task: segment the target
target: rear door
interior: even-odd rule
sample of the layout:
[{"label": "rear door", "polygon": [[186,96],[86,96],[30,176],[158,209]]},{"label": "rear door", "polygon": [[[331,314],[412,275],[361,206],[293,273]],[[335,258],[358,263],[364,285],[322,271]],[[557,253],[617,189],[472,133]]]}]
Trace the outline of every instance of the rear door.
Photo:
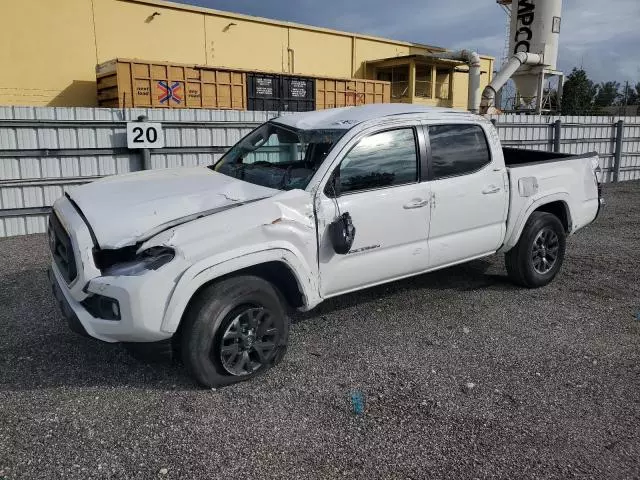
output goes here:
[{"label": "rear door", "polygon": [[[324,190],[318,193],[320,204],[317,210],[319,230],[319,254],[322,297],[327,297],[423,271],[428,269],[429,183],[420,181],[421,166],[426,162],[426,148],[420,125],[416,124],[375,130],[356,140],[335,166],[332,174],[339,177],[339,192],[337,196],[333,195],[330,181]],[[327,226],[343,212],[349,212],[356,229],[355,242],[347,255],[338,255],[334,251],[327,232]]]},{"label": "rear door", "polygon": [[428,137],[429,176],[432,195],[429,244],[430,254],[430,268],[437,268],[495,252],[503,243],[508,207],[508,192],[505,187],[506,173],[505,163],[491,156],[502,152],[491,152],[483,126],[469,122],[425,126]]}]

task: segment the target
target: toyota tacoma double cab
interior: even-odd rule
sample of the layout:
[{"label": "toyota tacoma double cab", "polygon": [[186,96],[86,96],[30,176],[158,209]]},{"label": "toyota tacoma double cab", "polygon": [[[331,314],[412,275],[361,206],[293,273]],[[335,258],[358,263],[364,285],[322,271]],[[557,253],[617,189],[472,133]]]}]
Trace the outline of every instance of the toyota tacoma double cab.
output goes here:
[{"label": "toyota tacoma double cab", "polygon": [[54,293],[72,330],[106,342],[173,342],[191,374],[203,386],[218,387],[254,377],[278,362],[286,351],[290,325],[287,311],[312,309],[324,299],[503,252],[509,277],[517,284],[527,288],[545,287],[559,272],[565,256],[566,238],[596,219],[601,203],[597,154],[579,155],[555,154],[502,147],[495,127],[485,118],[464,112],[390,103],[294,114],[270,120],[249,133],[212,166],[145,171],[105,178],[74,189],[54,203],[48,231],[52,259],[49,274]]}]

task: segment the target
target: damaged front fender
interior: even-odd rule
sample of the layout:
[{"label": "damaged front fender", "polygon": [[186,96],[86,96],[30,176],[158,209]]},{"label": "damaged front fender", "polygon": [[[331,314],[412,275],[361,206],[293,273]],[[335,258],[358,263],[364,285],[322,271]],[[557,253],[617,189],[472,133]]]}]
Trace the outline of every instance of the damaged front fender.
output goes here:
[{"label": "damaged front fender", "polygon": [[161,329],[167,333],[174,333],[177,329],[190,300],[201,287],[217,278],[251,267],[271,262],[282,262],[293,272],[304,300],[304,310],[308,310],[319,304],[321,300],[318,294],[317,274],[312,273],[316,270],[304,260],[300,252],[296,252],[285,248],[272,248],[265,250],[241,255],[231,259],[221,261],[215,257],[194,265],[183,274],[175,287],[164,316]]}]

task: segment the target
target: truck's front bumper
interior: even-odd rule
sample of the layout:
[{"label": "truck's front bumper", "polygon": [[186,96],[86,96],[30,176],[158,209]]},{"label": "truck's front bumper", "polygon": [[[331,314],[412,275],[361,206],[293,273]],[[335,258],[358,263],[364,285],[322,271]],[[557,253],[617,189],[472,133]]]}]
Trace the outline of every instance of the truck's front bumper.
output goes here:
[{"label": "truck's front bumper", "polygon": [[172,337],[172,333],[160,331],[160,326],[162,319],[163,303],[157,301],[157,297],[153,296],[149,290],[159,287],[157,282],[135,282],[136,278],[124,285],[116,285],[109,281],[92,286],[103,294],[118,301],[120,313],[120,320],[108,320],[94,317],[82,304],[74,298],[56,266],[52,264],[48,271],[49,280],[55,297],[62,313],[71,329],[77,333],[110,343],[121,342],[158,342]]},{"label": "truck's front bumper", "polygon": [[57,302],[60,310],[66,320],[69,327],[74,332],[87,337],[91,337],[86,330],[80,321],[74,310],[72,309],[70,304],[59,285],[51,267],[50,267],[47,272],[48,277],[52,290],[53,295]]}]

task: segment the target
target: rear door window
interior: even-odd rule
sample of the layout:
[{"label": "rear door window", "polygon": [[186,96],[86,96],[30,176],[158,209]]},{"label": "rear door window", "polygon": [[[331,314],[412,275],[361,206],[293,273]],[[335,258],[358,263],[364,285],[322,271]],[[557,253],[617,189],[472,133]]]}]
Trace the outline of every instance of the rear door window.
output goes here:
[{"label": "rear door window", "polygon": [[434,125],[428,127],[431,150],[431,164],[434,179],[438,179],[469,174],[477,171],[492,162],[485,134],[481,126],[466,124],[452,124],[450,125]]}]

